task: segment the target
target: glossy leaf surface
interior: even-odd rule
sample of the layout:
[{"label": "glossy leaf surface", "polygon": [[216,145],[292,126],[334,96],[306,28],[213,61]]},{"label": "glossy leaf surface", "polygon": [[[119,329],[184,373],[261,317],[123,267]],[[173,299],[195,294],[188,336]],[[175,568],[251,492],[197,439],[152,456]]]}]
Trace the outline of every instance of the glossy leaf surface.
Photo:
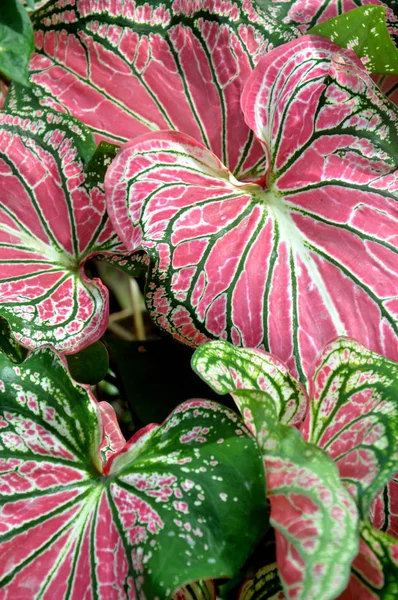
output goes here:
[{"label": "glossy leaf surface", "polygon": [[100,337],[106,327],[108,312],[108,292],[99,280],[89,280],[84,271],[84,261],[95,252],[113,253],[122,247],[106,215],[103,185],[104,169],[98,165],[98,155],[106,157],[101,148],[97,151],[90,131],[73,119],[56,113],[42,111],[25,116],[0,113],[0,260],[1,270],[0,293],[0,314],[8,320],[15,339],[29,349],[50,342],[59,349],[68,353],[77,351]]},{"label": "glossy leaf surface", "polygon": [[305,439],[324,449],[335,462],[339,470],[342,479],[352,495],[356,498],[363,518],[367,517],[371,502],[398,470],[398,365],[369,351],[355,341],[342,339],[332,343],[325,348],[317,360],[311,378],[310,409],[302,430]]},{"label": "glossy leaf surface", "polygon": [[196,350],[192,360],[192,366],[196,373],[201,377],[219,394],[231,393],[233,397],[235,389],[247,389],[260,390],[266,393],[270,401],[274,404],[278,418],[282,423],[291,425],[301,424],[307,409],[307,398],[306,393],[302,387],[291,375],[285,365],[274,356],[255,349],[245,348],[237,348],[228,343],[215,341],[201,346]]},{"label": "glossy leaf surface", "polygon": [[398,359],[397,296],[398,291],[396,208],[397,112],[378,92],[355,55],[320,37],[306,36],[278,48],[263,57],[246,84],[241,101],[246,120],[268,153],[268,166],[258,185],[238,181],[218,159],[192,138],[173,132],[143,135],[124,146],[107,172],[105,185],[110,216],[121,239],[130,250],[144,248],[152,258],[146,305],[158,325],[180,340],[195,346],[217,337],[241,346],[262,348],[278,356],[302,381],[317,353],[332,337],[351,334],[373,350]]},{"label": "glossy leaf surface", "polygon": [[65,0],[60,11],[55,0],[35,15],[36,53],[31,62],[31,80],[40,103],[70,112],[92,128],[97,138],[120,144],[148,131],[174,129],[191,135],[218,155],[232,171],[244,176],[257,172],[264,159],[263,151],[242,119],[239,103],[243,85],[260,55],[269,49],[270,43],[279,44],[286,40],[288,33],[271,19],[265,19],[257,5],[249,0],[221,3],[214,1],[192,3],[187,0],[150,2],[128,0],[116,3],[110,0],[100,2]]},{"label": "glossy leaf surface", "polygon": [[369,72],[380,74],[398,74],[398,50],[392,41],[385,22],[385,8],[381,6],[369,6],[365,5],[322,23],[312,28],[309,33],[324,36],[343,48],[351,48],[359,56]]},{"label": "glossy leaf surface", "polygon": [[274,406],[263,392],[243,390],[237,390],[234,395],[246,424],[255,434],[264,459],[267,487],[267,496],[271,504],[270,523],[275,527],[277,564],[286,596],[296,600],[321,597],[326,600],[334,597],[347,586],[351,563],[358,551],[358,513],[354,502],[340,480],[337,468],[325,453],[311,444],[306,443],[296,429],[279,423]]},{"label": "glossy leaf surface", "polygon": [[[37,597],[82,598],[89,593],[104,598],[167,598],[181,585],[200,578],[230,577],[240,568],[262,533],[257,523],[266,523],[263,469],[256,445],[234,413],[217,404],[203,400],[191,400],[177,407],[161,426],[152,425],[138,432],[124,447],[113,412],[96,403],[88,391],[72,382],[61,359],[48,349],[35,351],[20,367],[13,365],[0,355],[0,488],[0,541],[1,555],[8,557],[0,564],[0,587],[2,595],[29,600]],[[167,554],[167,569],[163,565]]]}]

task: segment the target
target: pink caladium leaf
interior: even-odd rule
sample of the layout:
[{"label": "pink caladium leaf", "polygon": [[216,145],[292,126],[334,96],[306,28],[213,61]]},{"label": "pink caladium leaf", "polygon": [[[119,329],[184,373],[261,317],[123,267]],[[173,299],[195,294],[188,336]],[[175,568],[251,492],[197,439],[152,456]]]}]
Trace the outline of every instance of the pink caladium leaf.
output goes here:
[{"label": "pink caladium leaf", "polygon": [[106,214],[103,180],[108,158],[107,149],[101,146],[97,150],[91,132],[75,120],[65,115],[48,111],[41,111],[27,115],[0,113],[0,259],[1,269],[0,292],[0,314],[8,320],[14,338],[28,349],[50,342],[65,353],[74,353],[99,338],[106,328],[108,313],[108,291],[98,279],[90,280],[84,272],[84,264],[87,258],[98,252],[113,254],[123,248],[114,231]]},{"label": "pink caladium leaf", "polygon": [[[397,439],[398,417],[398,365],[368,350],[354,340],[342,338],[327,345],[317,359],[311,373],[309,411],[300,429],[307,447],[328,454],[338,469],[340,485],[344,486],[357,505],[362,519],[361,527],[360,550],[353,564],[349,585],[340,598],[348,600],[365,597],[375,598],[394,598],[397,577],[398,553],[397,539],[390,537],[397,534],[397,482],[395,476],[398,466],[398,443]],[[275,504],[276,510],[282,510],[281,515],[273,511],[272,494],[273,484],[269,474],[278,475],[271,462],[271,471],[267,470],[267,462],[277,444],[278,430],[276,426],[268,424],[270,414],[277,406],[270,396],[261,391],[231,390],[247,425],[257,437],[263,450],[267,477],[267,488],[271,503],[271,522],[278,531],[279,519],[288,518],[288,512],[281,500]],[[241,355],[240,368],[252,371],[250,362],[245,360],[247,350],[235,348],[224,342],[214,342],[202,346],[196,350],[192,363],[196,372],[216,390],[217,377],[224,386],[225,374],[238,363],[237,357]],[[286,582],[285,550],[276,556],[287,597],[292,593]],[[273,361],[269,361],[268,374],[273,364],[275,381],[280,382],[285,372]],[[260,576],[256,583],[258,590],[267,591],[267,577],[263,583]],[[284,490],[289,499],[294,478],[292,474]],[[247,584],[248,592],[256,587],[253,580]],[[295,508],[298,503],[286,501],[286,507]],[[276,537],[280,548],[284,548],[278,532]],[[307,507],[308,514],[303,517],[312,518],[313,511]],[[243,373],[243,377],[253,387],[249,376]],[[301,468],[297,468],[296,479],[302,474]],[[297,447],[294,456],[296,460],[300,453]],[[286,388],[286,396],[290,391],[290,383]],[[299,433],[290,433],[291,438]],[[264,354],[264,361],[270,359]],[[301,533],[304,528],[296,528]]]},{"label": "pink caladium leaf", "polygon": [[373,76],[373,80],[377,83],[381,90],[393,104],[398,105],[398,75],[377,75]]},{"label": "pink caladium leaf", "polygon": [[297,429],[283,425],[278,421],[275,406],[264,392],[252,390],[235,390],[234,398],[248,427],[255,433],[263,457],[266,476],[267,494],[271,506],[270,523],[275,528],[276,546],[276,556],[279,572],[287,598],[302,600],[321,597],[325,600],[332,599],[346,587],[350,573],[350,566],[358,551],[358,513],[354,500],[341,482],[338,471],[332,460],[320,449],[304,441]]},{"label": "pink caladium leaf", "polygon": [[387,25],[394,39],[396,40],[398,24],[398,12],[395,0],[345,0],[342,2],[339,0],[319,0],[315,1],[297,0],[257,0],[258,4],[268,16],[282,23],[291,27],[298,27],[301,32],[305,33],[313,27],[330,19],[367,4],[381,6],[386,9],[386,19]]},{"label": "pink caladium leaf", "polygon": [[302,428],[302,432],[306,440],[325,450],[336,463],[342,479],[350,493],[356,498],[363,518],[367,518],[372,501],[398,470],[398,365],[382,357],[371,352],[353,340],[341,339],[327,345],[316,361],[311,376],[310,408]]},{"label": "pink caladium leaf", "polygon": [[90,391],[71,380],[63,360],[48,347],[33,351],[18,367],[0,354],[0,554],[8,558],[0,563],[0,596],[29,600],[44,598],[82,598],[89,594],[101,598],[169,598],[178,587],[203,578],[231,577],[239,570],[264,531],[259,524],[267,522],[263,468],[256,444],[236,414],[216,403],[204,400],[190,400],[177,407],[162,425],[148,425],[123,446],[112,413],[96,403]]},{"label": "pink caladium leaf", "polygon": [[271,51],[261,59],[245,86],[242,102],[246,120],[263,144],[268,157],[267,169],[257,184],[240,181],[202,144],[178,132],[165,132],[140,136],[123,147],[107,172],[105,184],[109,214],[119,235],[129,250],[147,250],[151,260],[146,299],[149,310],[158,325],[178,339],[194,346],[213,338],[231,341],[234,345],[261,348],[278,356],[303,383],[317,352],[333,337],[350,334],[378,353],[398,358],[397,294],[398,290],[396,217],[397,112],[391,104],[387,104],[353,52],[341,49],[323,37],[305,36]]},{"label": "pink caladium leaf", "polygon": [[[192,2],[185,0],[154,2],[127,0],[116,2],[109,0],[103,2],[63,0],[61,11],[57,1],[53,0],[34,15],[36,51],[31,61],[30,81],[33,85],[33,105],[49,106],[70,113],[91,127],[97,138],[120,144],[145,132],[172,129],[184,132],[192,136],[214,152],[235,172],[244,177],[256,176],[264,161],[264,152],[242,118],[239,103],[243,85],[261,54],[295,35],[264,15],[256,3],[249,0],[219,3],[215,0]],[[21,91],[10,106],[23,106],[25,92]]]},{"label": "pink caladium leaf", "polygon": [[378,494],[372,504],[370,510],[370,522],[378,529],[384,531],[390,536],[398,538],[398,472]]},{"label": "pink caladium leaf", "polygon": [[383,532],[377,530],[367,523],[362,523],[361,528],[360,549],[352,565],[352,572],[347,589],[339,596],[337,600],[351,600],[364,599],[375,600],[379,599],[386,600],[392,600],[396,598],[398,593],[398,539],[394,539]]},{"label": "pink caladium leaf", "polygon": [[274,405],[280,422],[287,425],[301,424],[307,409],[307,395],[302,385],[293,378],[284,364],[274,356],[255,349],[247,348],[237,348],[230,344],[223,342],[215,341],[203,345],[196,351],[192,358],[192,368],[200,376],[219,394],[231,393],[233,397],[235,389],[256,389],[265,392]]},{"label": "pink caladium leaf", "polygon": [[[338,596],[338,600],[355,600],[364,599],[375,600],[379,599],[390,600],[395,600],[398,592],[398,541],[377,530],[366,523],[362,523],[360,540],[359,551],[352,564],[350,578],[346,589]],[[245,582],[240,592],[239,600],[284,600],[286,596],[282,589],[277,564],[273,563],[264,567],[257,572],[254,578]]]}]

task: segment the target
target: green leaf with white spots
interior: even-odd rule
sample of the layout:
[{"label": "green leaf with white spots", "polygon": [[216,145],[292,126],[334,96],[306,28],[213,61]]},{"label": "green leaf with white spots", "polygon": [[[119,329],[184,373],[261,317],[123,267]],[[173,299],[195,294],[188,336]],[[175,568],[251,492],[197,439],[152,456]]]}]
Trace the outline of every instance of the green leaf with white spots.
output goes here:
[{"label": "green leaf with white spots", "polygon": [[279,423],[274,405],[264,392],[249,390],[236,390],[234,396],[247,426],[255,433],[263,457],[266,476],[267,494],[271,506],[270,523],[275,528],[277,564],[286,597],[296,600],[307,600],[311,598],[333,599],[346,587],[350,573],[350,566],[358,551],[358,511],[352,498],[340,480],[338,471],[332,460],[320,449],[304,441],[297,429]]},{"label": "green leaf with white spots", "polygon": [[176,589],[192,581],[233,576],[240,569],[267,526],[263,468],[256,444],[236,414],[218,404],[204,400],[191,400],[177,407],[162,425],[149,425],[124,444],[114,413],[106,403],[97,404],[89,389],[73,382],[61,357],[47,347],[34,352],[19,366],[14,365],[2,354],[0,359],[0,555],[8,559],[0,562],[0,597],[30,600],[46,597],[60,599],[85,597],[88,589],[95,598],[137,598],[148,600],[169,598]]},{"label": "green leaf with white spots", "polygon": [[195,372],[215,391],[220,394],[232,393],[236,389],[246,389],[259,390],[265,392],[276,408],[279,420],[283,423],[292,425],[300,423],[304,417],[307,406],[307,397],[302,385],[293,378],[285,364],[276,357],[257,349],[243,348],[238,348],[227,342],[216,341],[201,345],[196,351],[192,359],[192,366]]},{"label": "green leaf with white spots", "polygon": [[340,16],[335,17],[313,27],[307,33],[325,36],[341,47],[352,49],[360,58],[370,72],[380,74],[398,74],[398,50],[391,38],[386,25],[386,10],[384,6],[363,5]]}]

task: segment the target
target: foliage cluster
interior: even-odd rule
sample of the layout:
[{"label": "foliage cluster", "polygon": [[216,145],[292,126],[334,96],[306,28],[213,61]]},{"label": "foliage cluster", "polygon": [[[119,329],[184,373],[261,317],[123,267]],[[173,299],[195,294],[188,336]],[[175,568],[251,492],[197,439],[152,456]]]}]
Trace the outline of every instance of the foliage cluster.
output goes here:
[{"label": "foliage cluster", "polygon": [[[340,0],[40,0],[7,0],[0,15],[0,553],[0,598],[30,599],[243,600],[268,599],[317,600],[396,599],[398,595],[398,176],[398,15],[394,0],[353,2],[343,8]],[[134,334],[125,323],[134,320]]]}]

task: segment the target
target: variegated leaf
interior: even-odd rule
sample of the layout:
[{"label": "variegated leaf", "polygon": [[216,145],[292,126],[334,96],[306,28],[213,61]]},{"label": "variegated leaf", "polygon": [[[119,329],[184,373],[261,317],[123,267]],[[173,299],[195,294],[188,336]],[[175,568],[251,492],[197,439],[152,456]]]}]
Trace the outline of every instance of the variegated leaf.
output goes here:
[{"label": "variegated leaf", "polygon": [[312,0],[258,0],[256,1],[268,16],[287,26],[294,27],[298,27],[301,32],[305,33],[311,28],[327,20],[338,16],[364,5],[373,5],[385,7],[386,13],[386,19],[388,28],[395,41],[397,39],[398,27],[398,10],[395,0]]},{"label": "variegated leaf", "polygon": [[149,310],[159,326],[192,346],[216,337],[242,346],[263,348],[279,357],[302,382],[318,351],[336,335],[349,335],[391,358],[398,358],[397,188],[395,166],[398,155],[397,111],[384,101],[355,55],[318,36],[305,36],[271,51],[262,58],[245,86],[242,102],[246,120],[268,153],[268,167],[256,185],[237,180],[217,157],[191,138],[172,131],[138,137],[122,148],[108,171],[105,184],[109,212],[116,229],[128,249],[145,249],[152,259],[146,298]]},{"label": "variegated leaf", "polygon": [[89,280],[84,271],[84,264],[87,258],[97,252],[114,254],[121,246],[106,215],[103,180],[108,155],[101,147],[95,153],[95,143],[89,130],[70,117],[47,111],[24,115],[0,113],[0,312],[9,322],[15,339],[26,347],[31,348],[50,342],[59,349],[68,353],[77,351],[99,338],[106,327],[108,312],[108,292],[100,280]]},{"label": "variegated leaf", "polygon": [[276,357],[259,350],[246,348],[237,348],[226,342],[214,341],[203,345],[198,348],[192,358],[192,366],[195,372],[219,394],[231,393],[233,397],[235,389],[246,389],[261,390],[265,392],[276,408],[278,418],[282,423],[292,425],[301,424],[307,409],[307,396],[305,390],[292,376],[285,365]]},{"label": "variegated leaf", "polygon": [[374,527],[385,532],[390,536],[398,538],[398,472],[377,495],[370,508],[370,520]]},{"label": "variegated leaf", "polygon": [[395,600],[398,596],[398,540],[390,537],[386,534],[377,530],[367,523],[362,523],[359,552],[352,565],[352,574],[347,589],[339,596],[337,600]]},{"label": "variegated leaf", "polygon": [[357,500],[363,518],[367,518],[371,502],[398,470],[398,365],[369,351],[353,340],[343,339],[328,344],[318,358],[311,375],[310,409],[302,430],[304,438],[326,451],[335,462],[346,487]]},{"label": "variegated leaf", "polygon": [[258,58],[273,44],[280,44],[293,35],[270,19],[265,19],[257,5],[250,0],[220,3],[215,0],[192,2],[188,0],[153,2],[126,0],[119,2],[108,0],[102,2],[63,0],[61,8],[58,1],[54,0],[34,15],[36,52],[31,61],[31,80],[37,100],[43,105],[69,112],[91,127],[98,139],[106,139],[119,144],[148,131],[175,129],[189,134],[217,154],[233,171],[243,177],[256,176],[264,160],[263,150],[243,121],[239,104],[242,87]]},{"label": "variegated leaf", "polygon": [[394,75],[378,75],[373,77],[374,80],[386,96],[393,104],[398,105],[398,76]]},{"label": "variegated leaf", "polygon": [[[263,469],[256,445],[236,415],[221,405],[205,400],[191,400],[177,407],[161,426],[149,425],[122,447],[113,413],[97,405],[90,392],[71,380],[61,359],[46,347],[34,352],[18,367],[0,355],[0,552],[3,559],[0,564],[0,593],[2,597],[30,599],[47,598],[136,598],[151,600],[168,598],[177,587],[202,578],[231,577],[242,565],[263,531],[259,524],[266,524]],[[105,464],[101,457],[110,459]]]},{"label": "variegated leaf", "polygon": [[233,394],[245,421],[255,434],[263,456],[266,475],[267,495],[271,505],[270,522],[275,529],[276,543],[276,555],[279,572],[287,598],[302,600],[313,598],[332,599],[346,587],[350,572],[350,566],[358,551],[358,511],[352,498],[341,482],[337,469],[332,460],[320,449],[305,442],[297,430],[279,423],[274,405],[264,392],[249,390],[238,390]]},{"label": "variegated leaf", "polygon": [[257,571],[253,579],[247,580],[240,589],[238,600],[283,600],[285,597],[279,575],[278,570],[277,563],[271,563]]}]

